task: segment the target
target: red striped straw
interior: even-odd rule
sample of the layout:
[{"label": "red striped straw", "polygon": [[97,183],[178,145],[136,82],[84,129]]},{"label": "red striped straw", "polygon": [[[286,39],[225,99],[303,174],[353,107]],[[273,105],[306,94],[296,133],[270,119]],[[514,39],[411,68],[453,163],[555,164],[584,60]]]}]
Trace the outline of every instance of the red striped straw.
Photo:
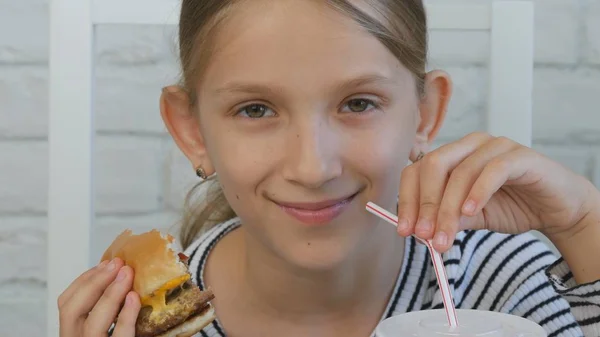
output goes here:
[{"label": "red striped straw", "polygon": [[[457,327],[458,323],[455,306],[452,293],[449,285],[448,280],[441,255],[435,250],[430,240],[424,240],[415,236],[416,239],[427,246],[432,260],[441,294],[449,325],[452,327]],[[377,205],[371,202],[368,202],[366,208],[368,211],[386,221],[397,227],[398,221],[397,216],[389,212]]]}]

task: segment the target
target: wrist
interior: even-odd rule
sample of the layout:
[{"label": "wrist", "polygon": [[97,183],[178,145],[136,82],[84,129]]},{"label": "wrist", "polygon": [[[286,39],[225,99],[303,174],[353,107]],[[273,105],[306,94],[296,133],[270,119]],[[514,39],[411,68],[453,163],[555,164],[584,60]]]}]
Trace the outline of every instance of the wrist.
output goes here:
[{"label": "wrist", "polygon": [[593,197],[590,193],[589,204],[582,208],[583,216],[573,225],[566,230],[561,232],[547,235],[550,240],[557,248],[572,272],[575,279],[578,284],[582,284],[592,282],[600,279],[600,260],[591,257],[600,256],[600,201],[599,192],[596,190]]},{"label": "wrist", "polygon": [[580,221],[568,229],[562,232],[550,234],[545,234],[552,243],[562,252],[562,249],[571,249],[584,248],[579,244],[592,239],[600,246],[600,222],[600,214],[595,214],[598,212],[590,212],[583,217]]},{"label": "wrist", "polygon": [[587,192],[582,203],[574,217],[574,221],[570,224],[565,224],[566,229],[562,230],[543,233],[555,245],[563,245],[567,243],[572,244],[573,240],[577,238],[581,238],[583,234],[595,232],[600,228],[600,192],[589,180],[585,179],[585,183],[587,186]]}]

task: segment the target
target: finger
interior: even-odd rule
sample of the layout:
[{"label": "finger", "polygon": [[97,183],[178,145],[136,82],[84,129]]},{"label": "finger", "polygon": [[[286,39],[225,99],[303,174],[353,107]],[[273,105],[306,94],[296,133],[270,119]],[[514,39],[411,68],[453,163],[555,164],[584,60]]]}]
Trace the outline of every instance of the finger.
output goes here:
[{"label": "finger", "polygon": [[86,321],[84,329],[88,337],[104,336],[114,321],[118,314],[122,304],[127,294],[131,289],[133,278],[133,270],[129,267],[124,265],[120,270],[113,282],[106,289],[90,313]]},{"label": "finger", "polygon": [[64,315],[66,320],[75,321],[87,317],[87,316],[103,294],[105,290],[115,278],[118,271],[123,265],[123,261],[117,258],[102,268],[98,270],[98,272],[84,284],[80,286],[76,293],[66,302],[61,311],[61,314]]},{"label": "finger", "polygon": [[403,236],[409,236],[413,234],[413,229],[418,215],[419,199],[419,164],[418,162],[407,167],[402,171],[399,192],[398,208],[397,212],[398,216],[398,233]]},{"label": "finger", "polygon": [[80,336],[82,330],[85,317],[85,314],[77,313],[75,308],[71,305],[68,305],[70,301],[76,294],[80,293],[83,285],[89,283],[90,280],[98,277],[109,262],[110,261],[102,261],[101,263],[82,274],[59,296],[58,300],[60,333],[61,336]]},{"label": "finger", "polygon": [[69,286],[68,288],[61,293],[57,300],[57,304],[60,309],[70,298],[71,298],[73,294],[77,292],[81,285],[86,284],[90,278],[91,278],[103,268],[110,261],[102,261],[101,263],[88,270],[75,279]]},{"label": "finger", "polygon": [[433,235],[435,228],[437,214],[447,181],[449,161],[446,155],[442,152],[434,152],[425,156],[421,161],[421,166],[419,178],[419,201],[418,218],[415,230],[415,234],[422,239],[430,239]]},{"label": "finger", "polygon": [[444,193],[439,212],[437,222],[436,232],[433,242],[435,249],[441,251],[445,251],[450,248],[459,229],[460,219],[462,213],[462,209],[468,194],[475,182],[481,175],[487,164],[495,158],[513,150],[518,144],[505,138],[500,137],[488,142],[481,146],[458,165],[452,172]]},{"label": "finger", "polygon": [[518,179],[522,177],[528,172],[528,168],[532,166],[534,161],[538,159],[536,156],[532,156],[532,151],[524,147],[514,150],[503,155],[496,157],[487,164],[482,171],[481,175],[477,178],[472,187],[468,192],[461,210],[466,216],[472,216],[478,213],[489,201],[492,196],[504,185],[509,181]]},{"label": "finger", "polygon": [[415,234],[424,239],[431,239],[438,224],[438,214],[448,179],[449,173],[467,157],[494,137],[481,133],[473,133],[456,142],[445,145],[426,155],[422,160],[420,176],[420,205],[417,225],[415,229]]},{"label": "finger", "polygon": [[137,317],[139,313],[141,306],[139,296],[134,292],[132,291],[127,294],[124,306],[119,314],[117,322],[114,330],[112,336],[115,337],[134,337]]}]

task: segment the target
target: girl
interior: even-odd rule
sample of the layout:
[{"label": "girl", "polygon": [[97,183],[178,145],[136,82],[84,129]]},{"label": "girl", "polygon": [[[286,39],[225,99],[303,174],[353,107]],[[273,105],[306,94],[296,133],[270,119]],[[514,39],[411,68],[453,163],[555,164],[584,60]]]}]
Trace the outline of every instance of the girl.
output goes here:
[{"label": "girl", "polygon": [[[427,50],[426,17],[421,0],[324,1],[290,0],[183,0],[179,36],[183,79],[180,85],[165,88],[161,97],[161,115],[176,144],[189,159],[197,174],[214,188],[204,204],[192,207],[185,216],[181,236],[197,285],[213,288],[218,319],[200,334],[206,336],[370,336],[381,319],[409,311],[443,307],[426,247],[417,243],[412,235],[433,240],[436,248],[443,253],[457,307],[506,312],[536,321],[552,336],[600,336],[600,261],[591,257],[600,255],[600,193],[590,182],[528,148],[504,138],[476,133],[430,152],[428,148],[442,126],[452,89],[450,77],[442,71],[425,72]],[[113,336],[132,337],[140,302],[131,289],[133,271],[118,260],[83,273],[59,298],[61,337],[106,336],[112,321],[119,317]],[[364,209],[368,200],[399,213],[398,233]],[[545,246],[526,233],[538,229],[555,244],[563,256],[556,260]]]}]

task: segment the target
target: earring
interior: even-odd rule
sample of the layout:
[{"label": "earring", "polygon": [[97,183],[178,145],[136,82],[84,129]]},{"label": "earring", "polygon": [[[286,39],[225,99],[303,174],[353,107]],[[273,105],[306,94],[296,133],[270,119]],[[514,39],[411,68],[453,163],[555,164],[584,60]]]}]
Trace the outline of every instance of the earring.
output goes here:
[{"label": "earring", "polygon": [[425,155],[425,153],[421,152],[420,151],[415,161],[413,162],[416,162],[422,159]]},{"label": "earring", "polygon": [[208,177],[207,176],[206,173],[202,167],[198,167],[196,170],[196,172],[197,176],[204,180]]}]

